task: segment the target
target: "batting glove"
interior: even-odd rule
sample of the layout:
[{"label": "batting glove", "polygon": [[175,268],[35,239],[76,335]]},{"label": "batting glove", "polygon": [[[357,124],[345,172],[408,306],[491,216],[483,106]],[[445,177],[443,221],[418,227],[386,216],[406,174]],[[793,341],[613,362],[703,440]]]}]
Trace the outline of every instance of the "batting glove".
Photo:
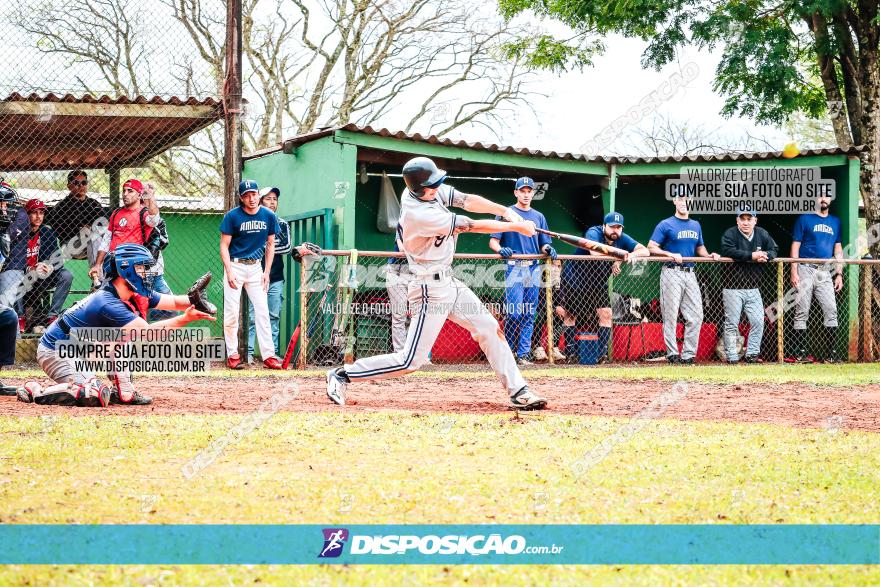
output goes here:
[{"label": "batting glove", "polygon": [[514,253],[513,249],[509,247],[502,247],[498,252],[498,253],[501,257],[506,259],[512,256]]},{"label": "batting glove", "polygon": [[556,260],[558,257],[558,253],[551,245],[547,244],[541,249],[545,254],[550,257],[551,260]]}]

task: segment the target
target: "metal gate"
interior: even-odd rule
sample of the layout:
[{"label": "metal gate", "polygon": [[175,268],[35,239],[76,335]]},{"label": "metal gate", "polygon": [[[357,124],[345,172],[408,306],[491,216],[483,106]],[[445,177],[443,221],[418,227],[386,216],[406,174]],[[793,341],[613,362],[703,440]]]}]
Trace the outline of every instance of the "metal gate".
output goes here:
[{"label": "metal gate", "polygon": [[[294,215],[284,218],[290,225],[291,243],[295,246],[305,242],[311,242],[323,248],[334,248],[333,221],[333,209],[325,208]],[[287,342],[300,318],[300,298],[299,294],[301,275],[298,264],[291,259],[286,266],[286,302],[284,306],[285,316],[283,321],[284,327],[280,335],[281,353],[285,352]]]}]

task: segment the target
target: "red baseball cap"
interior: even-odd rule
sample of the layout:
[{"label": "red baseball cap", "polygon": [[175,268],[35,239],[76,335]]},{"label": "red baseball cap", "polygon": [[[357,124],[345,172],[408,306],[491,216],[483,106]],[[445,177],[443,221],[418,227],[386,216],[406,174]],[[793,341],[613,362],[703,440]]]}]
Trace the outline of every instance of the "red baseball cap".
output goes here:
[{"label": "red baseball cap", "polygon": [[46,206],[44,202],[38,199],[31,199],[26,203],[25,208],[26,212],[29,213],[34,210],[43,209],[41,210],[46,210]]},{"label": "red baseball cap", "polygon": [[141,181],[132,178],[126,181],[123,185],[123,189],[130,188],[137,192],[140,195],[143,191],[143,185]]}]

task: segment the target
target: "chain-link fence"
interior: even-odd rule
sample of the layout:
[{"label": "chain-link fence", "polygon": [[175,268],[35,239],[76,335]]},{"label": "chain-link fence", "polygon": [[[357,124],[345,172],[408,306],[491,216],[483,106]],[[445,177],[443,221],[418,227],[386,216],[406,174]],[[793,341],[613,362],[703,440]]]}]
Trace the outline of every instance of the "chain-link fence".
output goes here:
[{"label": "chain-link fence", "polygon": [[[182,293],[206,270],[223,275],[217,248],[217,230],[224,207],[222,95],[225,4],[221,2],[182,3],[67,0],[52,3],[14,0],[0,9],[6,20],[6,42],[0,52],[0,177],[14,193],[0,207],[0,230],[8,239],[0,273],[0,290],[18,312],[23,335],[40,334],[59,313],[89,293],[101,277],[101,260],[123,242],[145,244],[153,253],[163,277],[156,282],[158,291]],[[220,279],[211,290],[212,298],[223,297]],[[218,335],[223,325],[211,323]]]},{"label": "chain-link fence", "polygon": [[[702,259],[678,267],[666,260],[651,258],[625,264],[593,257],[563,255],[556,262],[521,255],[507,261],[491,255],[457,255],[453,267],[454,277],[471,288],[500,324],[500,331],[521,363],[588,364],[646,362],[809,362],[859,360],[874,361],[876,354],[874,316],[880,309],[880,278],[874,261],[844,261],[830,264],[803,260],[796,265],[796,288],[792,281],[792,261],[751,263],[746,283],[740,271],[744,264]],[[406,295],[413,277],[396,253],[332,251],[302,267],[304,288],[292,293],[307,310],[301,318],[299,365],[325,365],[401,350],[411,312]],[[450,316],[444,325],[431,351],[431,363],[480,363],[486,358],[462,321]]]}]

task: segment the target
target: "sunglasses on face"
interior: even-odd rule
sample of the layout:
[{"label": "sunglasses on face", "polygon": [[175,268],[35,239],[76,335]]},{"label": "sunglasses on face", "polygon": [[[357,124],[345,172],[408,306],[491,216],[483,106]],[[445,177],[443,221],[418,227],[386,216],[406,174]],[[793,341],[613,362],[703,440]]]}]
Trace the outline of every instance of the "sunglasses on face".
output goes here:
[{"label": "sunglasses on face", "polygon": [[89,183],[87,179],[83,180],[73,180],[69,183],[74,186],[84,186],[89,184],[87,183]]}]

